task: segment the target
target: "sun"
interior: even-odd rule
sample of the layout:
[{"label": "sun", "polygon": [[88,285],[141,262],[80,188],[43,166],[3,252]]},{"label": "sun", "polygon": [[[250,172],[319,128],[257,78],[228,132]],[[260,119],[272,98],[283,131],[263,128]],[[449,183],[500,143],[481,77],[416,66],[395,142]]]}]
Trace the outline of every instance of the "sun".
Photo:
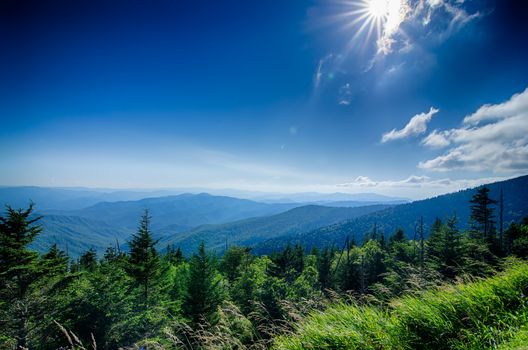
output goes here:
[{"label": "sun", "polygon": [[390,5],[390,0],[369,0],[366,5],[368,12],[368,14],[372,17],[377,18],[381,18],[386,17],[389,15]]},{"label": "sun", "polygon": [[392,44],[392,36],[398,31],[401,24],[405,19],[410,10],[409,0],[339,0],[343,1],[347,8],[339,15],[335,18],[344,21],[344,28],[355,27],[355,33],[350,41],[349,48],[354,47],[358,42],[369,43],[372,35],[376,36],[376,41],[379,50],[383,51]]}]

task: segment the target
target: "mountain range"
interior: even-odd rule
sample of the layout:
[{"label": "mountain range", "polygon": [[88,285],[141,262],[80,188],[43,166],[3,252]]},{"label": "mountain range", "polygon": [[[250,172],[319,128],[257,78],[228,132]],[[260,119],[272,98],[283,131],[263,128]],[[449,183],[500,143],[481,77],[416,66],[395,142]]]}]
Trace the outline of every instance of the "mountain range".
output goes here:
[{"label": "mountain range", "polygon": [[[452,215],[457,215],[460,229],[466,229],[469,215],[469,202],[476,189],[470,189],[410,203],[403,198],[394,198],[371,194],[348,195],[339,193],[329,194],[304,193],[297,195],[273,195],[260,201],[213,195],[207,193],[168,195],[136,199],[142,196],[166,194],[165,190],[155,191],[116,191],[80,189],[25,187],[0,187],[0,202],[24,208],[31,198],[36,204],[37,214],[42,216],[43,231],[32,245],[36,250],[45,251],[55,242],[75,258],[91,247],[102,253],[110,244],[127,250],[127,241],[136,230],[139,220],[145,209],[149,209],[152,220],[151,228],[162,250],[169,244],[181,247],[188,255],[203,240],[209,248],[221,253],[227,245],[239,244],[252,247],[254,252],[260,254],[268,253],[291,242],[299,242],[308,247],[329,244],[341,245],[347,237],[352,237],[358,242],[376,227],[378,232],[389,235],[401,227],[409,237],[413,238],[417,221],[423,216],[426,236],[429,226],[436,217],[443,218]],[[528,175],[513,179],[489,184],[492,198],[499,199],[502,189],[504,202],[504,223],[516,221],[528,214]],[[296,202],[302,199],[306,202]]]},{"label": "mountain range", "polygon": [[271,238],[280,237],[287,237],[310,231],[314,229],[382,210],[390,207],[390,205],[371,205],[351,208],[347,207],[331,207],[315,205],[308,205],[295,208],[282,213],[270,216],[251,218],[230,223],[215,225],[203,225],[189,231],[164,237],[160,243],[169,244],[180,247],[186,254],[195,250],[202,240],[208,248],[220,252],[224,250],[226,245],[233,244],[245,246],[251,246]]},{"label": "mountain range", "polygon": [[[343,245],[347,237],[361,243],[365,235],[376,229],[379,234],[383,234],[387,237],[401,227],[409,238],[414,238],[418,223],[422,217],[425,225],[424,233],[427,238],[429,232],[429,228],[436,218],[444,219],[454,215],[458,218],[458,228],[462,230],[468,228],[468,224],[470,212],[470,200],[477,190],[473,188],[410,203],[402,204],[346,221],[323,227],[307,232],[298,234],[273,238],[255,245],[253,249],[256,254],[265,254],[283,247],[289,243],[300,243],[309,248],[314,246],[335,245],[339,247]],[[503,221],[505,229],[512,222],[520,221],[524,216],[528,216],[528,175],[486,185],[490,190],[490,198],[500,201],[501,190],[503,197]],[[495,207],[496,218],[498,222],[499,203]]]},{"label": "mountain range", "polygon": [[[4,187],[0,187],[0,203],[8,204],[16,208],[24,208],[33,200],[38,215],[42,216],[43,231],[32,245],[41,252],[46,250],[55,242],[72,256],[78,256],[87,249],[93,248],[100,252],[104,251],[109,245],[119,245],[122,250],[127,248],[127,241],[137,228],[138,221],[146,208],[152,217],[151,228],[156,237],[161,239],[161,244],[174,241],[193,247],[190,243],[203,229],[210,233],[215,224],[225,230],[222,225],[233,222],[232,226],[238,228],[241,220],[272,216],[313,202],[283,201],[284,195],[276,194],[282,198],[274,201],[269,198],[262,202],[225,196],[215,196],[206,193],[167,195],[171,190],[148,191],[91,189],[80,188]],[[337,205],[350,208],[384,202],[396,203],[406,200],[372,194],[349,195],[340,193],[326,194],[307,193],[294,196],[296,200],[305,199],[328,206],[333,204],[330,199],[343,200]],[[319,205],[304,219],[297,217],[297,226],[305,228],[294,231],[291,224],[285,229],[276,228],[276,232],[298,233],[354,217],[346,214],[347,210],[341,210],[341,214],[330,214],[324,205]],[[278,235],[272,232],[267,237],[261,232],[262,239],[255,242]],[[253,193],[262,197],[263,193]],[[322,214],[315,214],[319,209]],[[206,229],[204,225],[212,225]],[[212,243],[215,239],[207,239]]]}]

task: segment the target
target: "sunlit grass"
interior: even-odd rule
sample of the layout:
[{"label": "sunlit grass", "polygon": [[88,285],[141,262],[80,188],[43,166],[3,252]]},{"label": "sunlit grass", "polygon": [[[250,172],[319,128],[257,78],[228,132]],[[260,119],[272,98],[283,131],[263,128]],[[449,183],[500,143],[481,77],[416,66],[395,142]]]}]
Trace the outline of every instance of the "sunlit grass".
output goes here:
[{"label": "sunlit grass", "polygon": [[386,308],[379,308],[372,306],[336,305],[331,307],[323,313],[314,313],[300,325],[294,334],[278,338],[275,343],[275,349],[492,349],[521,348],[528,346],[528,305],[526,295],[528,291],[528,263],[516,261],[503,272],[493,277],[484,280],[444,287],[415,296],[406,296],[395,300]]}]

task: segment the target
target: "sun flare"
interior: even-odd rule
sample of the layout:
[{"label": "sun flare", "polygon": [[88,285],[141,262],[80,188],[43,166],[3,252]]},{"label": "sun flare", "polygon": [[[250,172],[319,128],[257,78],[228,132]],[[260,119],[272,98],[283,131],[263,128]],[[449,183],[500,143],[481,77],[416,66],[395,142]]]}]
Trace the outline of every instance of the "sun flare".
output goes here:
[{"label": "sun flare", "polygon": [[368,3],[368,12],[370,16],[377,18],[384,17],[388,16],[388,14],[390,7],[390,3],[389,5],[390,0],[369,0]]},{"label": "sun flare", "polygon": [[341,18],[346,18],[348,22],[345,26],[356,27],[355,34],[351,39],[351,43],[357,43],[359,38],[364,39],[364,43],[368,43],[370,38],[374,33],[379,52],[388,52],[393,41],[392,36],[398,32],[401,24],[406,18],[410,10],[409,0],[350,0],[346,2],[350,5],[350,10],[341,14]]}]

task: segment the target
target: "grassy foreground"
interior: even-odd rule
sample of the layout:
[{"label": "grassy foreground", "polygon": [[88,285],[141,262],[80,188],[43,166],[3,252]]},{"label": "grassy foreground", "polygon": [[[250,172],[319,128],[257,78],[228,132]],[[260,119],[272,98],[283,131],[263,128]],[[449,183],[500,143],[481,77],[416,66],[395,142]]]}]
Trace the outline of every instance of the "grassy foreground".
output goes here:
[{"label": "grassy foreground", "polygon": [[301,324],[293,334],[277,338],[274,347],[278,349],[522,349],[528,349],[528,262],[514,261],[502,272],[493,277],[475,282],[458,284],[423,293],[417,296],[407,296],[394,300],[387,309],[371,306],[335,305],[322,312],[312,314]]}]

